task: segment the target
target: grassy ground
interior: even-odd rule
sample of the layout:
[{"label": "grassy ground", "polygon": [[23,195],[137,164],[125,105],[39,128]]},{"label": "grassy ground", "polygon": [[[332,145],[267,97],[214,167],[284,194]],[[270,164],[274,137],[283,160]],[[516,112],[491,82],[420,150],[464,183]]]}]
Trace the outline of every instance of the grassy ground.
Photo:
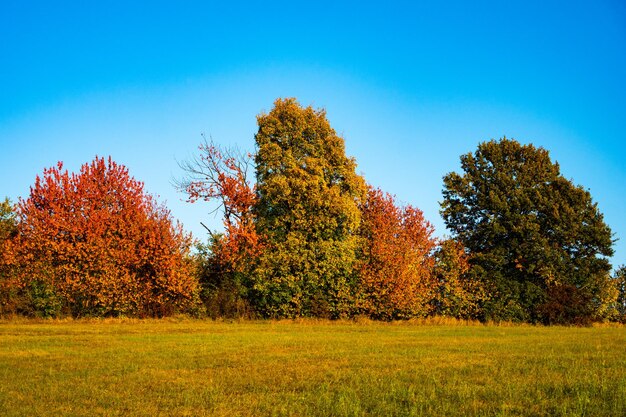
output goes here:
[{"label": "grassy ground", "polygon": [[0,321],[0,415],[12,416],[61,415],[152,416],[160,415],[255,416],[400,416],[509,415],[626,416],[626,327],[581,328],[516,326],[509,327],[330,322],[243,322],[227,323],[189,320],[127,321],[58,322]]}]

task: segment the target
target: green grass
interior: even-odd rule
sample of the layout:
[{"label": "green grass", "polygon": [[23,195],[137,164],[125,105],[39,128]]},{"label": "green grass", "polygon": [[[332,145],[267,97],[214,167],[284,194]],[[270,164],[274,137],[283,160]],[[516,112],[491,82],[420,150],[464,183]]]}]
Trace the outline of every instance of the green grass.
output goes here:
[{"label": "green grass", "polygon": [[195,415],[218,416],[401,416],[508,415],[626,416],[626,327],[569,328],[565,327],[422,325],[408,323],[336,322],[219,322],[186,320],[106,321],[0,321],[0,415],[13,416],[92,416],[96,415],[117,416]]}]

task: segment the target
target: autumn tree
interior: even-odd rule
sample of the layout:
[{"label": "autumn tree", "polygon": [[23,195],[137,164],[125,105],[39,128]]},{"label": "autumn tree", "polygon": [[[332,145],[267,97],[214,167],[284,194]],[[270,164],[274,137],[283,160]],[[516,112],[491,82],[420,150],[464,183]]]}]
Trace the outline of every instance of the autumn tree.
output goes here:
[{"label": "autumn tree", "polygon": [[0,316],[3,315],[16,312],[17,294],[17,287],[15,281],[15,272],[10,260],[11,245],[17,234],[17,225],[16,216],[13,205],[9,199],[5,198],[0,204]]},{"label": "autumn tree", "polygon": [[254,206],[257,231],[266,241],[267,249],[261,253],[254,275],[254,291],[255,303],[263,314],[270,316],[305,316],[312,315],[336,317],[349,313],[352,306],[352,295],[355,273],[356,252],[359,245],[358,231],[360,220],[359,204],[364,200],[366,191],[363,178],[355,173],[355,160],[346,156],[344,140],[331,128],[324,111],[301,107],[295,99],[277,99],[271,112],[257,116],[258,130],[255,138],[258,149],[255,158],[258,202]]},{"label": "autumn tree", "polygon": [[437,243],[432,236],[434,229],[430,223],[425,220],[422,211],[409,205],[398,206],[391,195],[370,187],[365,201],[362,207],[362,217],[360,233],[364,240],[363,245],[362,262],[359,273],[358,292],[357,297],[360,311],[373,318],[386,320],[425,316],[432,311],[431,299],[435,296],[436,284],[432,273],[433,261],[431,254]]},{"label": "autumn tree", "polygon": [[196,292],[196,284],[189,261],[190,237],[184,234],[180,225],[175,225],[168,210],[144,192],[143,184],[130,176],[127,169],[111,160],[97,157],[90,163],[84,164],[78,173],[69,173],[61,163],[44,171],[43,176],[37,176],[28,198],[18,203],[18,237],[13,263],[18,266],[21,286],[44,289],[62,301],[64,308],[74,315],[163,315],[189,306]]},{"label": "autumn tree", "polygon": [[263,248],[263,240],[256,230],[256,218],[252,209],[258,202],[255,184],[248,178],[252,162],[252,154],[242,152],[236,148],[223,147],[206,138],[199,147],[199,154],[180,164],[186,176],[176,183],[178,189],[187,194],[189,202],[194,203],[201,200],[211,204],[211,212],[222,214],[224,230],[220,232],[208,229],[209,241],[198,246],[197,260],[198,274],[202,288],[202,297],[211,316],[240,316],[249,314],[247,305],[248,289],[252,286],[250,278],[257,260]]},{"label": "autumn tree", "polygon": [[479,144],[477,151],[461,156],[462,173],[449,173],[444,179],[442,214],[446,225],[469,252],[473,275],[485,283],[493,297],[484,304],[486,317],[539,322],[573,322],[599,317],[604,309],[610,288],[607,284],[611,267],[607,258],[613,254],[611,232],[588,191],[563,177],[557,163],[553,163],[545,149],[521,144],[514,140],[504,138]]}]

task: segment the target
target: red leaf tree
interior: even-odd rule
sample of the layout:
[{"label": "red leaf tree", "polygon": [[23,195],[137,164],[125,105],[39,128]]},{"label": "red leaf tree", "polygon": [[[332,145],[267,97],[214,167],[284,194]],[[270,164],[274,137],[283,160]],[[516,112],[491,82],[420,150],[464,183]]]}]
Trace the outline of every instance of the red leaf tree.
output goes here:
[{"label": "red leaf tree", "polygon": [[187,176],[177,184],[179,189],[188,195],[188,201],[193,203],[199,200],[217,204],[213,211],[221,211],[223,215],[224,234],[219,235],[207,229],[214,240],[213,255],[224,269],[229,272],[248,272],[250,263],[258,256],[263,246],[260,236],[256,232],[253,208],[257,202],[256,188],[248,179],[248,171],[251,164],[252,155],[240,152],[237,148],[224,148],[205,140],[199,147],[200,155],[181,164],[181,168],[186,172]]},{"label": "red leaf tree", "polygon": [[212,205],[212,212],[220,212],[223,217],[224,232],[217,233],[207,228],[210,238],[208,245],[199,245],[198,272],[201,288],[201,298],[207,309],[207,313],[213,317],[233,317],[250,316],[252,312],[247,293],[252,288],[251,273],[264,247],[263,240],[256,230],[256,220],[254,209],[258,199],[255,185],[248,180],[248,171],[252,163],[252,155],[240,152],[237,148],[225,148],[206,140],[199,146],[199,155],[180,164],[186,175],[176,186],[188,195],[188,201],[193,203],[202,200]]},{"label": "red leaf tree", "polygon": [[91,163],[82,165],[79,173],[69,173],[60,162],[56,167],[45,169],[42,177],[37,177],[28,199],[20,201],[18,205],[18,236],[15,243],[13,261],[18,267],[21,285],[26,286],[36,284],[50,289],[73,315],[147,315],[160,316],[188,306],[195,296],[197,285],[189,258],[191,237],[183,233],[181,226],[173,222],[169,211],[144,192],[143,184],[130,176],[127,168],[108,159],[96,157]]},{"label": "red leaf tree", "polygon": [[431,311],[431,301],[434,295],[435,283],[432,273],[434,260],[431,254],[436,245],[436,241],[432,236],[434,229],[432,225],[424,219],[422,211],[409,205],[402,207],[397,206],[392,195],[369,187],[367,200],[362,209],[362,235],[365,241],[362,266],[360,272],[360,283],[357,290],[360,307],[362,312],[376,319],[392,319],[425,316]]}]

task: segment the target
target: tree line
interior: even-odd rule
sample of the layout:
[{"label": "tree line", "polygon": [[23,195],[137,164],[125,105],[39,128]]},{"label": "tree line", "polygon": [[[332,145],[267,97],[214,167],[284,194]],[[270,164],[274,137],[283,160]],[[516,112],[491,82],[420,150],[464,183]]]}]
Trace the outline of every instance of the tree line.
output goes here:
[{"label": "tree line", "polygon": [[127,169],[111,160],[97,157],[74,174],[64,170],[61,162],[37,177],[28,198],[0,203],[0,314],[38,316],[118,316],[159,317],[179,313],[213,317],[305,317],[344,318],[358,316],[389,320],[437,315],[469,319],[557,324],[626,319],[626,268],[621,267],[611,276],[614,236],[588,191],[563,177],[545,149],[506,138],[480,143],[474,152],[460,156],[461,170],[444,176],[441,214],[451,236],[444,239],[434,237],[434,229],[417,207],[400,203],[391,195],[371,185],[356,171],[356,161],[346,155],[344,141],[329,124],[324,110],[303,107],[294,99],[277,99],[271,112],[258,115],[254,154],[204,140],[197,155],[181,164],[186,174],[176,184],[192,203],[201,201],[222,215],[223,231],[210,231],[207,243],[195,243],[164,207],[143,190],[143,184],[131,177]]}]

